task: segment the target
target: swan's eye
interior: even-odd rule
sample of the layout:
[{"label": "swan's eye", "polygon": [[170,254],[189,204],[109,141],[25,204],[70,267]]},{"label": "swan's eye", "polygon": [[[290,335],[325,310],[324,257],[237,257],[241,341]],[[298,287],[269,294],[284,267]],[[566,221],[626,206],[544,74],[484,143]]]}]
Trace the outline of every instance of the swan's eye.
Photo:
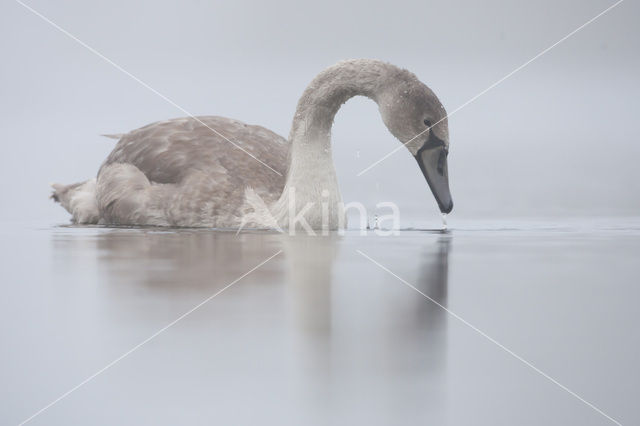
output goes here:
[{"label": "swan's eye", "polygon": [[424,123],[427,127],[431,127],[431,122],[429,120],[425,119],[424,122]]}]

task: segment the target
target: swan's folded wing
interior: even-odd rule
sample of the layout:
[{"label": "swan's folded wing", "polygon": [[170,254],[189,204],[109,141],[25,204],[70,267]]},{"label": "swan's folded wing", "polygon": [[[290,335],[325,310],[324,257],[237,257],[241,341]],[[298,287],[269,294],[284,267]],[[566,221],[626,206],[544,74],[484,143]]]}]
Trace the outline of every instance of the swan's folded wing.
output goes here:
[{"label": "swan's folded wing", "polygon": [[160,183],[179,183],[194,171],[223,175],[228,182],[230,191],[234,186],[241,190],[249,186],[279,193],[284,185],[289,144],[287,140],[265,128],[222,117],[205,116],[194,118],[179,118],[154,123],[130,132],[122,137],[104,164],[125,163],[134,165],[144,173],[151,182]]}]

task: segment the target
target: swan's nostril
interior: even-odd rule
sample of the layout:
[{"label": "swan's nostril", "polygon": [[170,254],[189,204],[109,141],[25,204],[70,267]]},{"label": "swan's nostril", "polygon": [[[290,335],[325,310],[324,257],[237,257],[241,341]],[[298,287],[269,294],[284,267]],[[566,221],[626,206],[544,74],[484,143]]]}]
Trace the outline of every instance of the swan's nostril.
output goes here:
[{"label": "swan's nostril", "polygon": [[444,150],[440,152],[440,154],[437,165],[437,171],[439,174],[439,175],[443,176],[444,172],[444,168],[446,159],[446,154]]}]

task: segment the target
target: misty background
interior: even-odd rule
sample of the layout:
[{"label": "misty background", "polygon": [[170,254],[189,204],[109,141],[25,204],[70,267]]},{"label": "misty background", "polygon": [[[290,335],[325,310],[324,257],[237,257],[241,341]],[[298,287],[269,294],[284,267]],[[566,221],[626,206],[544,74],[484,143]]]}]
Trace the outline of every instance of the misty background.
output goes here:
[{"label": "misty background", "polygon": [[[26,3],[194,115],[221,115],[264,126],[286,137],[299,95],[318,72],[340,60],[361,57],[381,59],[410,70],[433,90],[450,112],[614,3],[610,0],[517,2],[509,1],[350,1],[205,2],[201,1],[115,1],[103,2],[30,0]],[[640,63],[640,5],[627,0],[451,117],[449,166],[455,218],[632,216],[640,212],[640,148],[637,135]],[[45,220],[65,224],[69,214],[49,199],[49,182],[72,183],[93,177],[115,142],[98,136],[103,133],[123,133],[159,120],[186,115],[16,2],[7,0],[0,5],[0,47],[3,65],[0,69],[0,116],[4,150],[0,158],[1,220]],[[436,204],[413,157],[404,148],[359,178],[357,173],[399,145],[385,128],[372,100],[354,97],[338,113],[333,130],[334,155],[344,202],[361,201],[373,210],[375,202],[394,201],[400,206],[404,224],[410,219],[439,220]]]}]

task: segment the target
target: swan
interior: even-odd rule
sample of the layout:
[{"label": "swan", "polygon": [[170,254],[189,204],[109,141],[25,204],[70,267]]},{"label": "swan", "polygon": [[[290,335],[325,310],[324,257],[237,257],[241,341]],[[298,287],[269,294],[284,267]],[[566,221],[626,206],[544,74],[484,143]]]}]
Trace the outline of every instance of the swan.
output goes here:
[{"label": "swan", "polygon": [[250,227],[288,229],[302,222],[292,221],[293,214],[302,215],[311,229],[340,229],[346,222],[331,152],[331,129],[336,112],[349,98],[360,95],[377,102],[383,122],[389,130],[414,155],[442,213],[449,213],[453,207],[449,186],[447,161],[449,137],[446,111],[436,95],[411,72],[382,61],[369,59],[354,59],[340,62],[322,71],[308,86],[298,102],[288,140],[265,128],[222,117],[210,116],[179,118],[156,122],[122,135],[115,135],[119,140],[98,171],[96,178],[69,185],[53,184],[53,200],[59,202],[72,216],[72,222],[80,224],[127,225],[232,228]]}]

